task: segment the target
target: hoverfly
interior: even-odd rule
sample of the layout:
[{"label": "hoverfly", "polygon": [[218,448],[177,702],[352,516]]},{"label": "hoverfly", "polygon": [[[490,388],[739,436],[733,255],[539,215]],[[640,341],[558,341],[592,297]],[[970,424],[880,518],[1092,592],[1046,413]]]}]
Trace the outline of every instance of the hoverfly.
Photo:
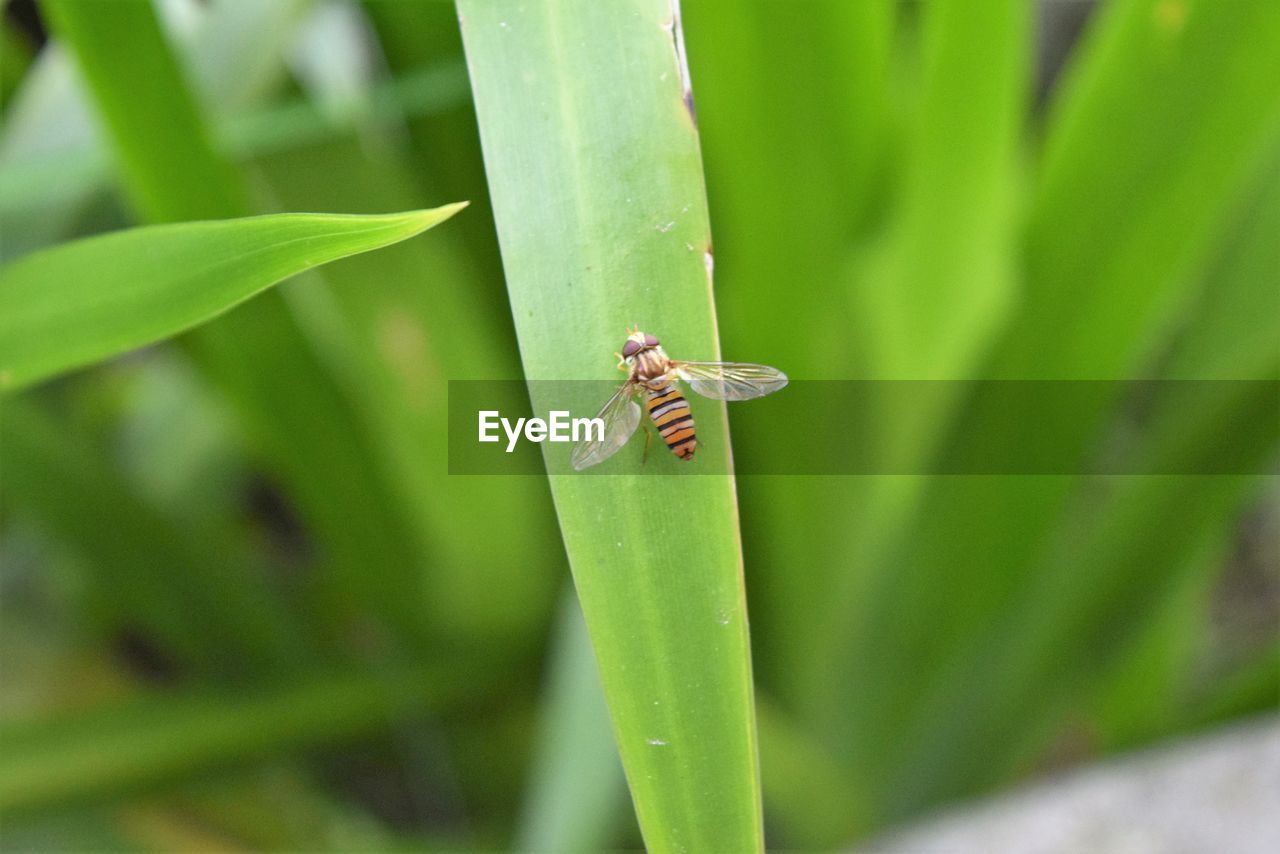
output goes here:
[{"label": "hoverfly", "polygon": [[640,394],[646,395],[646,410],[670,451],[683,460],[691,460],[697,446],[695,427],[689,404],[674,382],[678,379],[687,382],[694,391],[708,398],[733,401],[761,397],[783,388],[788,382],[787,376],[775,368],[751,363],[681,361],[669,359],[656,337],[636,329],[630,330],[619,357],[618,369],[628,371],[628,378],[597,415],[605,424],[602,438],[580,441],[573,450],[570,461],[577,471],[604,461],[624,446],[640,424],[641,411],[634,398]]}]

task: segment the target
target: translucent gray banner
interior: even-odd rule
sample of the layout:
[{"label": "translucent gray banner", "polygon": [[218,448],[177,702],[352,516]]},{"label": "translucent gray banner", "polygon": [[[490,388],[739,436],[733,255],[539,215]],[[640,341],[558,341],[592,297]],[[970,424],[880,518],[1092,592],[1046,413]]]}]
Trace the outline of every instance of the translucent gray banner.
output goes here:
[{"label": "translucent gray banner", "polygon": [[[1280,380],[1018,381],[800,381],[764,398],[727,403],[700,397],[684,386],[696,431],[697,451],[688,462],[673,456],[647,414],[643,395],[637,397],[642,414],[638,428],[612,457],[579,472],[570,465],[575,426],[579,440],[586,437],[586,423],[618,389],[620,381],[449,381],[449,474],[462,475],[726,474],[731,468],[739,475],[1236,475],[1276,474],[1276,450],[1280,445]],[[732,454],[727,454],[725,408],[732,437]]]}]

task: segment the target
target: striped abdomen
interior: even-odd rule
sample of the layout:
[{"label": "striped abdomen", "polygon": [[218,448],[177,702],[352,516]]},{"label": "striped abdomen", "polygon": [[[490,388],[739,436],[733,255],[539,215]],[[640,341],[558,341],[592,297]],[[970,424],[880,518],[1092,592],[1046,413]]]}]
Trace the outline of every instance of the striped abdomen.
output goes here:
[{"label": "striped abdomen", "polygon": [[683,460],[691,460],[697,445],[694,423],[689,404],[682,394],[671,384],[660,390],[650,391],[646,406],[653,423],[671,451]]}]

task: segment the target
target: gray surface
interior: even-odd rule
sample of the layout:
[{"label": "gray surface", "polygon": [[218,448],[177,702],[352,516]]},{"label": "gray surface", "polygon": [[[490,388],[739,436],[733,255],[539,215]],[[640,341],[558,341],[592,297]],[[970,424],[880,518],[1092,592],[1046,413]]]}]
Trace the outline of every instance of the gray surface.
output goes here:
[{"label": "gray surface", "polygon": [[912,826],[859,849],[877,854],[967,854],[981,852],[1024,854],[1148,854],[1192,854],[1226,852],[1233,854],[1280,854],[1280,717],[1268,717],[1210,735],[1114,760],[995,799],[974,803]]}]

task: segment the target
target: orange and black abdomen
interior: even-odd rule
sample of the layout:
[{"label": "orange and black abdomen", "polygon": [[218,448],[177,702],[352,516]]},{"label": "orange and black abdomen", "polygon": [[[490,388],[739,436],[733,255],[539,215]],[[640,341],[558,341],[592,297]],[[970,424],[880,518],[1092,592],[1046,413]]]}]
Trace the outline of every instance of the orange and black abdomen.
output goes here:
[{"label": "orange and black abdomen", "polygon": [[697,445],[694,422],[688,401],[684,397],[674,386],[669,385],[658,391],[650,391],[646,406],[651,419],[671,451],[683,460],[691,460]]}]

